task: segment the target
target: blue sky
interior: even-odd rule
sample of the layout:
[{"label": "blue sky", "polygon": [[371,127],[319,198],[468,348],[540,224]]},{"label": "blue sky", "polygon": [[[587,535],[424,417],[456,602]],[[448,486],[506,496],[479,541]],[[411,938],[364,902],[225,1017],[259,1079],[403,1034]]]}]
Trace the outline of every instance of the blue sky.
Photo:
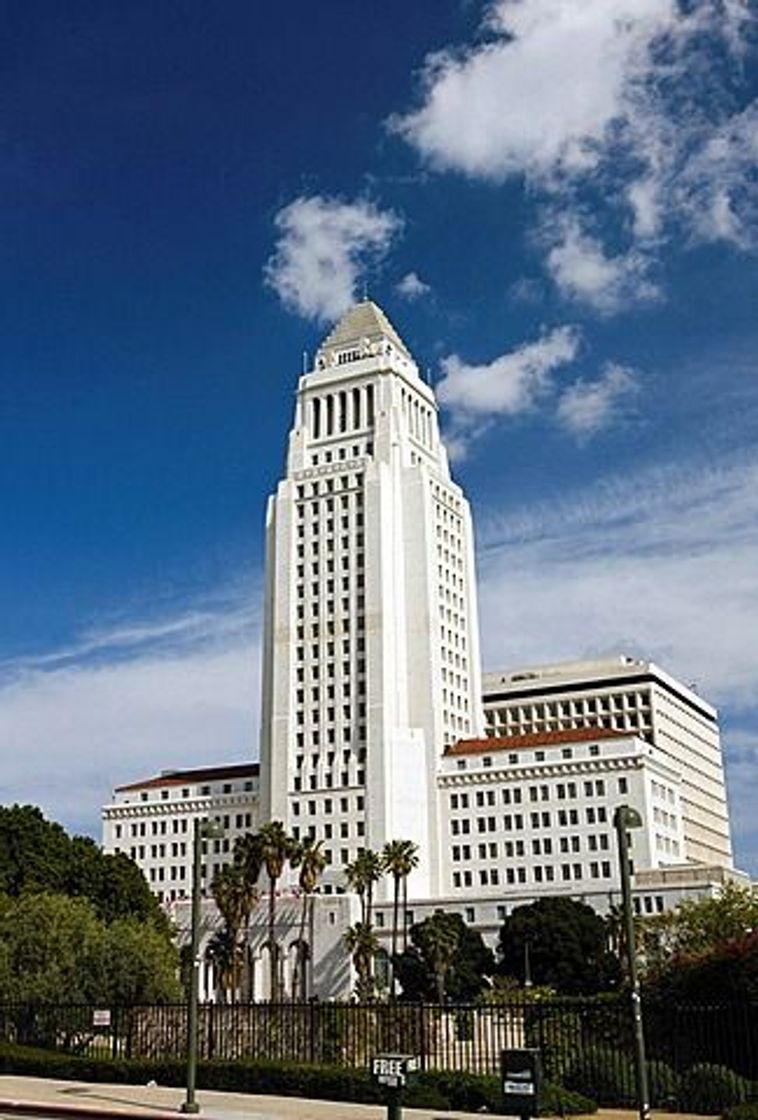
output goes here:
[{"label": "blue sky", "polygon": [[756,9],[740,0],[496,0],[432,0],[273,5],[52,2],[9,3],[2,53],[0,260],[0,503],[0,700],[1,800],[35,801],[68,826],[98,834],[98,810],[114,785],[169,766],[240,760],[256,752],[264,504],[279,475],[300,364],[363,286],[384,307],[437,389],[456,476],[470,495],[476,520],[485,667],[490,668],[616,651],[654,658],[721,708],[738,862],[758,873],[758,635],[758,313],[758,87]]}]

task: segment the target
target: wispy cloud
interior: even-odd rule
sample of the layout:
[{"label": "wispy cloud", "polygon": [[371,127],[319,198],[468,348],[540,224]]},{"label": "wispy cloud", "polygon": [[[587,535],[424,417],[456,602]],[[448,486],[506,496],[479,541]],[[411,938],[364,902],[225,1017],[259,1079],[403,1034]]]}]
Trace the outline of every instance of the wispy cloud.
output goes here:
[{"label": "wispy cloud", "polygon": [[558,402],[557,419],[561,426],[580,441],[584,441],[615,422],[638,387],[639,381],[636,372],[617,363],[607,363],[598,378],[593,381],[579,379],[563,391]]},{"label": "wispy cloud", "polygon": [[299,197],[278,212],[275,223],[280,235],[274,253],[265,266],[265,280],[288,309],[307,318],[328,322],[338,318],[355,300],[357,283],[363,269],[383,257],[402,226],[402,220],[392,211],[380,209],[367,198],[349,202],[334,198],[315,195]]},{"label": "wispy cloud", "polygon": [[480,606],[483,620],[485,661],[491,667],[574,657],[581,654],[630,648],[658,660],[687,681],[697,681],[708,698],[735,708],[753,703],[758,687],[758,632],[745,621],[753,616],[758,598],[758,460],[737,459],[717,467],[695,462],[608,479],[588,489],[535,508],[512,509],[479,525]]},{"label": "wispy cloud", "polygon": [[109,799],[113,786],[170,767],[242,760],[257,756],[256,734],[259,646],[257,618],[245,599],[226,596],[215,608],[192,609],[158,620],[139,620],[89,632],[65,649],[34,659],[5,662],[0,680],[0,752],[4,760],[0,789],[2,802],[29,801],[40,804],[46,813],[70,827],[98,835],[99,806]]},{"label": "wispy cloud", "polygon": [[546,257],[546,269],[561,292],[569,298],[588,305],[602,314],[612,314],[635,303],[650,301],[660,297],[659,289],[648,277],[651,262],[646,254],[632,250],[612,256],[607,255],[600,241],[583,230],[577,215],[570,215],[558,224],[558,236],[554,238]]},{"label": "wispy cloud", "polygon": [[758,787],[758,737],[756,730],[758,683],[758,632],[752,622],[758,597],[758,459],[737,458],[715,467],[695,461],[616,477],[536,507],[512,508],[479,523],[480,614],[485,667],[494,669],[621,652],[653,660],[689,684],[726,714],[723,738],[733,831],[738,864],[758,874],[758,832],[754,808]]}]

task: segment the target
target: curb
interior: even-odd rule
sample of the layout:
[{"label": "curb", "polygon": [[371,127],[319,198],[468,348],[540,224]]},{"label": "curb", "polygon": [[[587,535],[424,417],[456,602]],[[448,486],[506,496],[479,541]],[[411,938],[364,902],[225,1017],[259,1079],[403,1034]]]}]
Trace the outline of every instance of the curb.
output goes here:
[{"label": "curb", "polygon": [[140,1107],[110,1108],[106,1106],[23,1100],[10,1100],[0,1099],[0,1113],[7,1113],[16,1116],[39,1117],[54,1117],[62,1120],[116,1120],[176,1120],[180,1110],[168,1111]]}]

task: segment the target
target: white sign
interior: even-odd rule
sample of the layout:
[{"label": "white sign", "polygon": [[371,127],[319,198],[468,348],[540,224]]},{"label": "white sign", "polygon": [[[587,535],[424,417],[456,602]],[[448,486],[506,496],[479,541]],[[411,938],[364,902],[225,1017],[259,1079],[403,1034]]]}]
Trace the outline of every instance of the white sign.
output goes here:
[{"label": "white sign", "polygon": [[109,1027],[111,1024],[111,1012],[107,1009],[97,1009],[93,1011],[92,1021],[94,1026],[98,1027]]}]

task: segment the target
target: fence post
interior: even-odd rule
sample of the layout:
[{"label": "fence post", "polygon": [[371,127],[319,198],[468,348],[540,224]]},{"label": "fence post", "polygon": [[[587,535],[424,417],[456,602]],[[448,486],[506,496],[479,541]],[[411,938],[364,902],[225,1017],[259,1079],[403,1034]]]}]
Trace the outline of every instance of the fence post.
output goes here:
[{"label": "fence post", "polygon": [[215,1006],[213,1002],[205,1002],[204,1008],[207,1018],[207,1059],[212,1060],[215,1055]]},{"label": "fence post", "polygon": [[426,1039],[426,1020],[427,1008],[425,1003],[419,1004],[420,1026],[418,1034],[419,1040],[419,1051],[420,1065],[421,1069],[425,1071],[427,1066],[426,1055],[427,1044]]}]

